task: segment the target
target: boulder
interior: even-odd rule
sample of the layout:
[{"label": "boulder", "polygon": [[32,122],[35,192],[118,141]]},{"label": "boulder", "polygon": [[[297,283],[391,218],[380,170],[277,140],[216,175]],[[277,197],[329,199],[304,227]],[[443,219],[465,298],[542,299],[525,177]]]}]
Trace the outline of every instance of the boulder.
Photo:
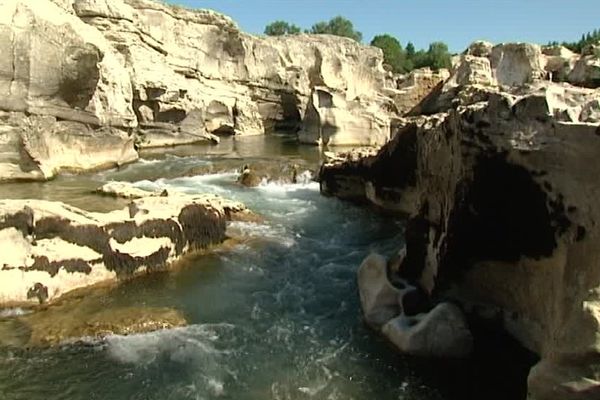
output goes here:
[{"label": "boulder", "polygon": [[554,84],[547,81],[542,81],[531,85],[526,90],[526,96],[518,92],[514,92],[515,96],[514,101],[515,112],[516,116],[523,119],[532,118],[537,118],[541,120],[546,120],[551,117],[558,121],[573,122],[594,122],[594,105],[600,94],[593,90],[573,86],[566,84]]},{"label": "boulder", "polygon": [[568,80],[571,84],[592,88],[596,88],[600,87],[600,49],[598,52],[588,55],[582,55],[575,64],[568,76]]},{"label": "boulder", "polygon": [[493,47],[490,57],[491,65],[495,72],[495,77],[499,85],[508,86],[520,86],[545,77],[544,64],[540,46],[527,43],[510,43],[506,44],[500,44]]},{"label": "boulder", "polygon": [[497,85],[490,63],[488,58],[472,56],[472,55],[460,55],[449,79],[444,82],[440,90],[435,93],[414,112],[411,114],[422,113],[428,113],[443,112],[453,107],[460,105],[464,106],[487,100],[487,96]]},{"label": "boulder", "polygon": [[241,169],[237,182],[248,187],[255,187],[263,183],[291,184],[300,183],[308,183],[314,176],[314,166],[301,159],[274,159],[270,160],[254,160],[244,165]]},{"label": "boulder", "polygon": [[473,338],[461,310],[455,305],[448,303],[440,303],[428,313],[410,317],[401,315],[388,321],[382,328],[382,332],[402,353],[424,357],[437,357],[454,358],[467,357],[473,350]]},{"label": "boulder", "polygon": [[474,42],[470,44],[466,51],[466,54],[471,56],[478,57],[488,57],[492,54],[492,50],[494,46],[493,44],[487,41],[480,40]]},{"label": "boulder", "polygon": [[[406,261],[404,252],[400,252],[398,257],[389,263],[383,256],[376,254],[369,255],[360,266],[357,274],[359,294],[365,322],[374,329],[379,331],[403,353],[417,356],[434,357],[466,357],[472,352],[473,340],[465,319],[460,309],[455,305],[448,303],[440,303],[432,308],[425,294],[421,295],[422,291],[397,276],[402,274],[402,265]],[[389,275],[395,276],[394,285],[389,280]]]},{"label": "boulder", "polygon": [[389,110],[393,105],[376,98],[357,98],[353,100],[346,99],[343,93],[331,91],[324,87],[315,89],[307,107],[299,137],[301,143],[324,145],[360,145],[381,146],[389,140],[391,133],[391,120],[392,114]]},{"label": "boulder", "polygon": [[591,100],[584,104],[581,110],[581,113],[578,119],[582,122],[593,123],[600,123],[600,97],[595,99]]},{"label": "boulder", "polygon": [[240,184],[247,187],[257,187],[263,182],[263,178],[248,168],[244,168],[239,177],[237,181]]},{"label": "boulder", "polygon": [[469,55],[463,55],[453,73],[444,86],[456,86],[479,85],[495,85],[495,81],[493,77],[489,59],[482,57],[477,57]]},{"label": "boulder", "polygon": [[155,196],[167,195],[168,197],[168,192],[153,192],[141,189],[134,186],[130,182],[113,181],[107,183],[96,189],[96,192],[100,194],[117,198],[130,199],[138,199],[146,197]]},{"label": "boulder", "polygon": [[550,80],[557,82],[562,82],[567,81],[568,76],[573,69],[578,59],[578,55],[563,46],[547,46],[542,48],[542,51],[545,57],[545,65],[544,67],[545,71],[549,73]]},{"label": "boulder", "polygon": [[133,201],[128,208],[107,213],[92,213],[57,202],[38,200],[0,200],[0,248],[5,255],[0,273],[0,304],[52,301],[67,292],[101,282],[122,280],[144,272],[150,272],[165,268],[188,252],[222,242],[225,238],[225,222],[239,214],[249,213],[242,204],[225,200],[215,195],[194,196],[179,194],[169,194],[169,196],[144,197]]},{"label": "boulder", "polygon": [[400,300],[404,292],[393,285],[388,281],[387,261],[383,256],[376,254],[371,254],[363,261],[358,270],[357,278],[360,297],[363,313],[366,323],[375,329],[379,329],[391,319],[401,312]]}]

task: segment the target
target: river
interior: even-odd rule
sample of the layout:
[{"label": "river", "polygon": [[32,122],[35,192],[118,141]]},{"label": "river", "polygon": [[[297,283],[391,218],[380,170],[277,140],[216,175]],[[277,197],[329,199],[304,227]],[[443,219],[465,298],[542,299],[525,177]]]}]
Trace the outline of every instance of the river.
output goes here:
[{"label": "river", "polygon": [[109,180],[135,181],[138,187],[164,188],[194,193],[212,192],[240,201],[265,218],[263,223],[232,222],[227,229],[236,240],[209,253],[194,256],[174,271],[147,276],[123,284],[104,293],[94,307],[147,306],[171,307],[183,312],[190,324],[186,327],[140,335],[110,336],[101,341],[85,340],[52,348],[23,350],[6,346],[0,348],[0,400],[93,399],[365,399],[399,399],[426,400],[454,398],[470,391],[449,389],[455,373],[440,365],[425,366],[419,361],[396,354],[388,344],[364,326],[361,320],[355,277],[356,270],[362,259],[372,251],[390,254],[402,243],[402,221],[319,194],[318,184],[309,180],[296,184],[267,183],[253,189],[236,185],[234,170],[198,176],[182,177],[185,171],[198,165],[232,166],[272,158],[300,159],[313,166],[319,165],[319,149],[299,145],[285,137],[273,136],[235,140],[227,139],[217,146],[187,146],[159,152],[146,152],[142,161],[121,168],[87,175],[66,175],[47,183],[8,184],[0,187],[0,195],[7,197],[34,197],[63,201],[87,209],[102,211],[124,206],[124,202],[94,194],[90,191]]}]

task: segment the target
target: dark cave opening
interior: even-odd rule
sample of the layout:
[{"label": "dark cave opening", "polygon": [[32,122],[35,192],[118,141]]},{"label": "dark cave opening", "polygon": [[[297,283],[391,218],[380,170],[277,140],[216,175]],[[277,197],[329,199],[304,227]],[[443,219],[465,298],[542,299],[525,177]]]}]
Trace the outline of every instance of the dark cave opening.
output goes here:
[{"label": "dark cave opening", "polygon": [[102,59],[102,55],[96,46],[90,44],[86,44],[82,46],[70,46],[66,48],[65,55],[62,66],[61,77],[59,85],[59,93],[66,103],[73,108],[84,109],[88,106],[96,90],[97,85],[100,79],[100,70],[98,65]]},{"label": "dark cave opening", "polygon": [[171,109],[156,113],[155,116],[156,122],[171,123],[179,123],[184,120],[187,114],[185,110],[177,109]]},{"label": "dark cave opening", "polygon": [[298,131],[302,124],[302,116],[300,110],[300,101],[294,93],[282,92],[280,93],[281,107],[281,119],[277,119],[274,124],[275,131],[278,131],[294,133]]},{"label": "dark cave opening", "polygon": [[[377,159],[368,172],[367,179],[372,182],[376,188],[390,188],[403,189],[417,184],[418,159],[418,128],[416,124],[411,124],[398,131],[394,139],[383,147],[379,152]],[[378,195],[385,197],[385,192],[378,190]]]},{"label": "dark cave opening", "polygon": [[455,274],[479,261],[492,260],[507,262],[516,262],[522,257],[537,259],[551,256],[557,244],[556,237],[568,222],[561,211],[564,207],[549,200],[547,193],[533,178],[530,172],[523,167],[509,163],[502,153],[479,158],[473,169],[472,180],[458,185],[454,209],[449,221],[445,251],[440,261],[440,269],[439,284],[455,279]]},{"label": "dark cave opening", "polygon": [[211,132],[212,133],[216,135],[223,136],[230,136],[235,134],[235,130],[232,126],[226,125],[221,125],[216,129]]},{"label": "dark cave opening", "polygon": [[[495,154],[480,157],[475,161],[472,174],[458,183],[455,193],[454,206],[448,222],[445,241],[441,245],[438,273],[433,298],[439,300],[450,286],[461,279],[463,273],[471,266],[480,261],[491,260],[513,263],[524,257],[539,259],[552,256],[557,244],[557,237],[565,232],[570,223],[565,214],[565,207],[561,198],[554,199],[551,186],[539,184],[532,173],[523,167],[509,162],[504,154]],[[434,386],[438,387],[447,399],[507,399],[524,400],[527,396],[527,379],[530,369],[539,361],[539,357],[524,347],[505,330],[501,319],[484,319],[474,313],[467,314],[468,324],[474,338],[474,353],[466,360],[423,360],[419,373]],[[424,268],[428,252],[426,246],[435,239],[431,236],[426,201],[419,214],[407,222],[405,236],[408,255],[402,266],[403,277],[413,280],[418,279]]]}]

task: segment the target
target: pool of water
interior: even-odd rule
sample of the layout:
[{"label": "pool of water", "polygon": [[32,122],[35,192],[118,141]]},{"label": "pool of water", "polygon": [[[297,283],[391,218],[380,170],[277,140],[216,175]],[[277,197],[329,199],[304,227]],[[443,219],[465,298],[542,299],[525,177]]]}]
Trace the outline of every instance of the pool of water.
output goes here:
[{"label": "pool of water", "polygon": [[365,327],[361,320],[355,277],[360,261],[372,251],[390,254],[402,244],[402,222],[319,194],[318,184],[310,181],[298,184],[265,184],[255,188],[243,188],[235,183],[236,175],[233,171],[199,176],[180,176],[191,167],[204,164],[246,162],[259,158],[278,157],[301,158],[316,165],[320,156],[317,148],[299,147],[293,141],[280,137],[226,141],[219,146],[176,148],[170,155],[147,153],[143,161],[115,170],[84,176],[66,176],[44,184],[18,184],[0,187],[5,197],[37,197],[64,201],[87,209],[104,210],[124,206],[120,201],[92,194],[94,188],[109,180],[134,181],[138,187],[174,189],[191,193],[211,192],[244,202],[248,207],[264,217],[263,224],[232,222],[228,228],[234,244],[186,260],[183,266],[169,273],[159,273],[122,284],[104,294],[100,306],[156,306],[177,308],[190,321],[187,327],[131,336],[113,336],[101,341],[88,341],[45,349],[22,350],[5,347],[0,349],[0,400],[69,399],[349,399],[400,399],[423,400],[458,398],[468,390],[451,397],[447,383],[456,371],[436,363],[423,366],[419,361],[397,355],[387,343]]}]

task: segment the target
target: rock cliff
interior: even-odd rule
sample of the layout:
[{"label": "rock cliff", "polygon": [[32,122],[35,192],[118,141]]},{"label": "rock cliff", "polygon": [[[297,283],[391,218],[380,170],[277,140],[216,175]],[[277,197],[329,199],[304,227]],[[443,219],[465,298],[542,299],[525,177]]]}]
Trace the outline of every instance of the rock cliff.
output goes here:
[{"label": "rock cliff", "polygon": [[[456,302],[469,314],[494,321],[542,358],[528,377],[530,399],[570,399],[597,398],[600,391],[599,359],[600,355],[600,254],[598,249],[600,209],[597,205],[600,144],[600,130],[597,113],[589,111],[597,106],[600,91],[543,80],[547,59],[538,46],[522,44],[491,46],[480,43],[473,46],[461,57],[450,78],[430,94],[418,111],[427,113],[404,118],[394,138],[376,154],[334,161],[324,165],[320,172],[321,190],[325,194],[367,203],[407,216],[405,248],[401,249],[402,256],[391,258],[386,266],[391,279],[406,281],[426,294],[429,313],[448,300]],[[403,317],[402,297],[394,297],[391,305],[387,302],[370,306],[364,311],[385,310],[385,322]],[[384,331],[402,350],[407,347],[406,342]],[[433,343],[426,343],[424,348],[435,348]],[[595,86],[591,79],[584,86]]]},{"label": "rock cliff", "polygon": [[389,139],[391,122],[395,112],[391,98],[381,95],[388,82],[382,63],[381,51],[345,38],[323,35],[297,35],[285,37],[257,37],[242,33],[231,19],[209,10],[188,10],[147,0],[1,0],[0,5],[0,51],[7,56],[0,60],[0,180],[48,179],[62,170],[84,170],[122,164],[136,160],[136,147],[150,147],[218,140],[217,134],[254,135],[278,129],[301,130],[300,140],[309,143],[344,144],[383,144]]}]

